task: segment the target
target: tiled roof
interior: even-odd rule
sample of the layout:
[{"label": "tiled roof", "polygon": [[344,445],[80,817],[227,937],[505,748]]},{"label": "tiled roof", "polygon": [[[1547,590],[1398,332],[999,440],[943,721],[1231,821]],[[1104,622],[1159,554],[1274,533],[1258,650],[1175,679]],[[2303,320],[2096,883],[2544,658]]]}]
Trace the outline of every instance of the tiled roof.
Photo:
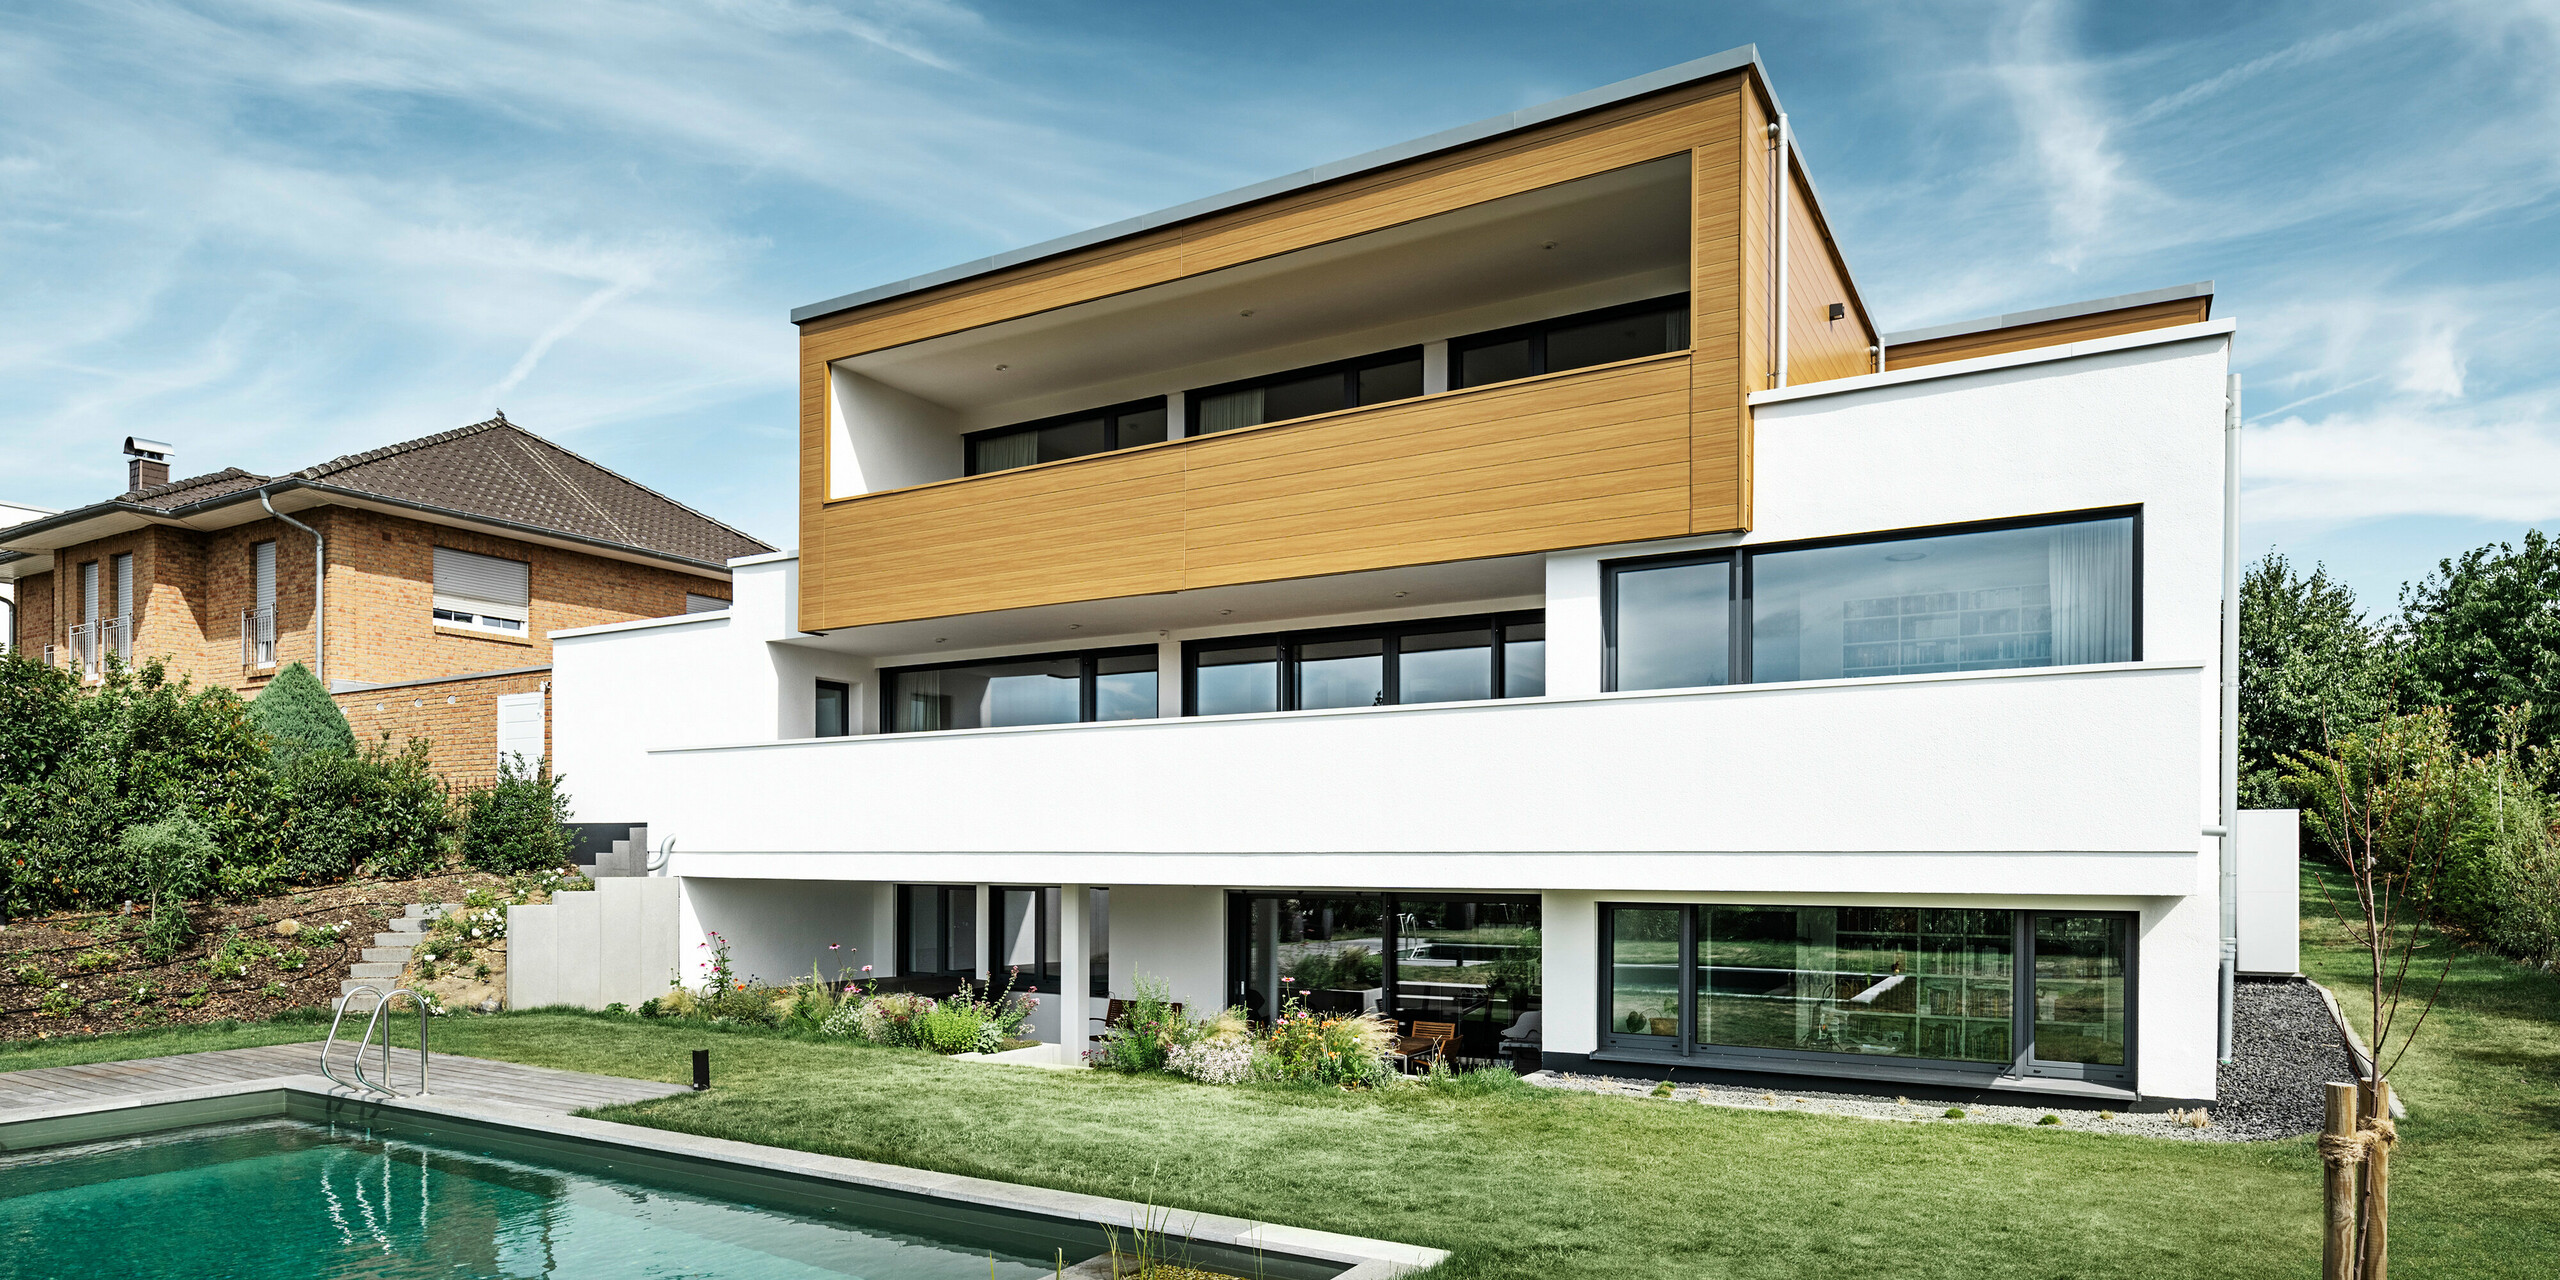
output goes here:
[{"label": "tiled roof", "polygon": [[128,492],[114,500],[123,504],[167,511],[240,491],[252,489],[269,482],[270,478],[249,473],[237,468],[227,468],[219,472],[173,481]]},{"label": "tiled roof", "polygon": [[284,476],[266,477],[233,468],[135,490],[97,504],[30,522],[50,528],[120,509],[172,512],[239,497],[271,483],[302,482],[711,565],[775,548],[510,423],[501,415],[483,422],[340,458]]},{"label": "tiled roof", "polygon": [[711,563],[774,550],[770,546],[499,418],[338,459],[293,473],[292,478]]}]

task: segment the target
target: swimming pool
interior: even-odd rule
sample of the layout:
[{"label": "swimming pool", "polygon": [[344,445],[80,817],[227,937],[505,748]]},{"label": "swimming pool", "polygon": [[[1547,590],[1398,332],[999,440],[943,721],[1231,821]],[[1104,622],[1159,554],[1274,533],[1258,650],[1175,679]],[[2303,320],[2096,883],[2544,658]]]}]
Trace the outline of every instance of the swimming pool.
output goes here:
[{"label": "swimming pool", "polygon": [[280,1118],[214,1125],[0,1157],[0,1276],[366,1277],[370,1280],[534,1276],[701,1277],[707,1280],[790,1280],[861,1276],[872,1280],[1044,1276],[1093,1252],[1060,1242],[1040,1248],[1039,1233],[931,1213],[929,1205],[814,1196],[797,1205],[753,1202],[671,1186],[663,1173],[620,1159],[569,1159],[556,1149],[534,1157],[505,1143],[404,1135],[375,1127]]}]

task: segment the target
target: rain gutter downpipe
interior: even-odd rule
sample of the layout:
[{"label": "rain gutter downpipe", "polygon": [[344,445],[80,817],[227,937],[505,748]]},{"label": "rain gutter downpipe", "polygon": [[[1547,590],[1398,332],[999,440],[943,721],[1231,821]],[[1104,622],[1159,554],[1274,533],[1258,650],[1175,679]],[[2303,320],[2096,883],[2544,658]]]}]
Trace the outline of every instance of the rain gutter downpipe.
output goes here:
[{"label": "rain gutter downpipe", "polygon": [[2220,957],[2217,1050],[2218,1062],[2228,1065],[2234,1058],[2234,1002],[2239,949],[2238,932],[2239,850],[2237,825],[2238,803],[2240,599],[2242,576],[2239,545],[2241,421],[2241,377],[2236,373],[2227,376],[2224,431],[2223,586],[2221,651],[2219,808],[2221,813],[2218,892]]},{"label": "rain gutter downpipe", "polygon": [[319,531],[279,511],[272,505],[268,488],[262,487],[257,491],[262,505],[271,516],[311,536],[314,541],[315,570],[314,597],[314,676],[324,690],[328,688],[325,672],[325,574],[326,566],[325,539]]}]

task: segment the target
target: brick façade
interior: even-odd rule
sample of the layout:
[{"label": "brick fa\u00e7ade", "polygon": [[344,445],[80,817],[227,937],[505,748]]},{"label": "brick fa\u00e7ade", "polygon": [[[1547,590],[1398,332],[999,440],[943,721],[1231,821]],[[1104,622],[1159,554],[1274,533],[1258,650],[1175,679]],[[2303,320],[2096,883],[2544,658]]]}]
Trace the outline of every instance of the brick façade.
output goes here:
[{"label": "brick fa\u00e7ade", "polygon": [[396,745],[420,738],[428,742],[432,769],[458,791],[488,786],[497,780],[497,700],[501,695],[538,692],[545,694],[545,758],[550,754],[549,669],[544,669],[340,693],[334,697],[361,743],[387,738]]}]

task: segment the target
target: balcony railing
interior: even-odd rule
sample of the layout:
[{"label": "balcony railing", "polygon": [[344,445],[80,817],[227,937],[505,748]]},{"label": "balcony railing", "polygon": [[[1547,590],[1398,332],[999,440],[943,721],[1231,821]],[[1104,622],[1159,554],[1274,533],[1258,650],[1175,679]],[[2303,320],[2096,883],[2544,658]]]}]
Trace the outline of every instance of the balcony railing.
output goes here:
[{"label": "balcony railing", "polygon": [[132,620],[128,617],[111,617],[99,621],[99,644],[102,662],[103,655],[112,654],[119,663],[130,665],[132,660],[133,638]]},{"label": "balcony railing", "polygon": [[93,623],[73,624],[68,630],[67,639],[68,662],[71,669],[83,678],[95,678],[98,674],[100,657],[99,624]]},{"label": "balcony railing", "polygon": [[276,640],[274,610],[249,609],[241,611],[240,620],[241,665],[245,668],[273,668],[276,664]]}]

